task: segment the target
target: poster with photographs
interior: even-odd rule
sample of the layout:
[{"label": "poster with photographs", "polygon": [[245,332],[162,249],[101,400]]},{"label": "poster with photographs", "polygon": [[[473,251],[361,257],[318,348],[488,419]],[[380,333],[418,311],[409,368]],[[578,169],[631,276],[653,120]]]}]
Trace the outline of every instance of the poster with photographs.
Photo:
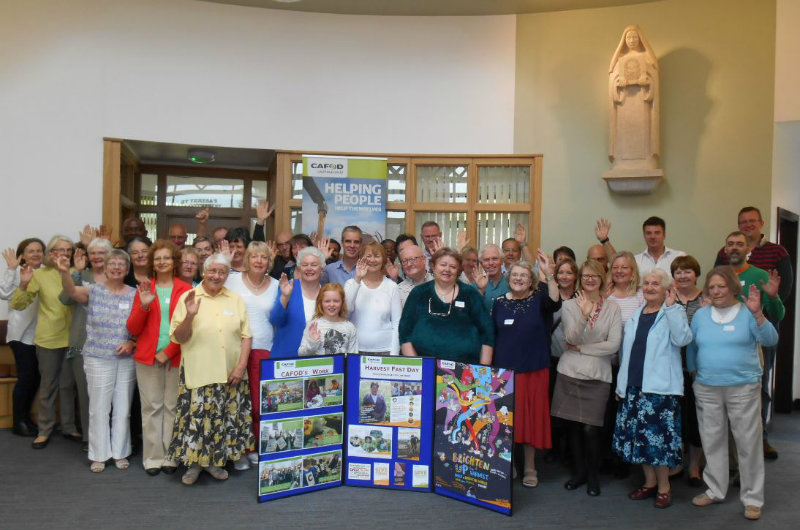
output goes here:
[{"label": "poster with photographs", "polygon": [[260,390],[259,455],[259,471],[258,498],[260,502],[341,485],[342,481],[342,448],[344,440],[344,413],[343,402],[345,389],[344,380],[345,366],[344,355],[300,359],[265,360],[261,362]]},{"label": "poster with photographs", "polygon": [[435,388],[433,359],[367,355],[347,355],[348,394],[346,415],[347,429],[345,443],[348,469],[345,480],[346,485],[367,486],[430,491],[430,472],[433,437],[432,427],[434,407],[433,403]]},{"label": "poster with photographs", "polygon": [[513,429],[514,379],[512,371],[484,366],[436,360],[436,401],[433,468],[434,488],[437,493],[506,514],[511,515]]}]

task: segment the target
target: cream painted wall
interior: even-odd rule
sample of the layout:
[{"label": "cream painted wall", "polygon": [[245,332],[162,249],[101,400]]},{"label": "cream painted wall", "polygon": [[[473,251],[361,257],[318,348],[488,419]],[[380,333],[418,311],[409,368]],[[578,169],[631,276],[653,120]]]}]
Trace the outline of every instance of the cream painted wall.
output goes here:
[{"label": "cream painted wall", "polygon": [[101,215],[102,138],[111,137],[222,146],[372,152],[467,153],[512,153],[516,17],[385,17],[322,15],[248,8],[187,0],[3,0],[0,15],[0,141],[4,157],[1,172],[4,190],[0,210],[3,248],[35,234],[45,239],[60,231],[74,236],[85,222],[98,223]]},{"label": "cream painted wall", "polygon": [[[693,253],[707,271],[728,232],[736,228],[736,212],[747,203],[770,210],[775,39],[775,1],[759,0],[667,0],[644,5],[518,16],[515,128],[515,151],[544,153],[542,239],[547,250],[568,243],[581,255],[595,241],[592,228],[596,217],[607,216],[612,222],[612,240],[618,249],[642,250],[641,221],[653,214],[667,219],[667,245]],[[610,166],[607,156],[608,128],[607,69],[625,25],[640,24],[660,62],[662,163],[667,178],[653,195],[632,197],[611,194],[601,176]]]},{"label": "cream painted wall", "polygon": [[800,55],[800,34],[797,30],[797,22],[800,18],[800,0],[777,0],[776,39],[776,61],[775,112],[775,121],[795,121],[800,120],[800,99],[797,88],[800,84],[800,69],[797,62]]}]

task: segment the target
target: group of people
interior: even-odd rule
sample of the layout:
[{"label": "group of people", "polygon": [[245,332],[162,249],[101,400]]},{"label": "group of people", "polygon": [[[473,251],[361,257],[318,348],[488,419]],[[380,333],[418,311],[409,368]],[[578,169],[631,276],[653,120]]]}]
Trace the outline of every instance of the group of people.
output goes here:
[{"label": "group of people", "polygon": [[[598,466],[609,446],[623,461],[643,465],[644,483],[629,495],[634,500],[652,498],[659,509],[671,505],[670,474],[685,462],[691,484],[708,488],[692,501],[702,507],[725,499],[728,482],[728,424],[735,441],[746,518],[759,518],[763,503],[764,459],[778,456],[763,436],[769,393],[761,394],[774,362],[777,324],[783,316],[782,300],[791,292],[792,272],[785,249],[763,239],[760,211],[744,207],[701,291],[697,285],[701,272],[697,259],[665,246],[666,226],[662,218],[650,217],[642,227],[647,248],[642,253],[617,252],[610,240],[610,222],[601,218],[594,227],[598,242],[579,265],[571,248],[530,252],[522,225],[504,242],[473,248],[461,233],[455,248],[443,246],[441,228],[434,222],[423,223],[419,239],[406,233],[393,240],[375,240],[355,226],[344,227],[339,241],[285,232],[266,242],[264,225],[273,210],[261,203],[254,234],[243,228],[219,229],[187,246],[185,226],[170,226],[169,239],[151,242],[138,218],[124,222],[122,250],[87,226],[77,251],[69,238],[57,235],[47,244],[30,238],[4,253],[8,267],[0,295],[10,300],[9,340],[17,358],[19,380],[14,395],[15,433],[35,436],[33,447],[45,448],[55,427],[55,399],[60,393],[62,434],[80,438],[70,404],[72,388],[84,386],[88,420],[84,428],[92,471],[101,472],[109,459],[125,470],[131,450],[129,417],[135,385],[140,399],[144,466],[148,474],[170,473],[184,463],[183,483],[193,484],[203,469],[219,481],[227,478],[226,461],[243,470],[257,460],[253,441],[260,439],[258,369],[261,359],[346,353],[428,356],[513,369],[516,373],[514,441],[523,447],[522,485],[537,487],[536,449],[552,449],[554,439],[566,439],[573,471],[564,488],[599,496]],[[38,387],[38,426],[27,415]]]}]

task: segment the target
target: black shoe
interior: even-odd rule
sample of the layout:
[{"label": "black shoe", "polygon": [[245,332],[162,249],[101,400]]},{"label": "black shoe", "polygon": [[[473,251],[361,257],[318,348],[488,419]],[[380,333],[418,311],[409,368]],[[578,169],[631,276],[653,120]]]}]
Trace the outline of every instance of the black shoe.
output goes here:
[{"label": "black shoe", "polygon": [[156,467],[154,468],[150,468],[146,469],[146,473],[151,476],[155,476],[159,474],[161,472],[161,468]]},{"label": "black shoe", "polygon": [[579,488],[585,484],[587,480],[575,480],[571,479],[564,483],[564,488],[571,491]]},{"label": "black shoe", "polygon": [[37,429],[31,429],[27,424],[23,422],[19,422],[13,426],[12,431],[14,434],[25,437],[34,437],[37,433]]},{"label": "black shoe", "polygon": [[765,440],[764,440],[763,444],[763,448],[764,458],[768,460],[776,460],[778,457],[778,451],[773,447]]},{"label": "black shoe", "polygon": [[696,488],[700,488],[705,486],[705,484],[702,479],[703,478],[689,476],[691,477],[688,478],[688,483],[690,487]]},{"label": "black shoe", "polygon": [[33,449],[43,449],[47,446],[49,442],[49,438],[46,438],[42,441],[38,441],[38,442],[34,440],[31,445]]},{"label": "black shoe", "polygon": [[601,494],[601,490],[598,482],[590,480],[587,486],[587,493],[589,496],[596,497]]},{"label": "black shoe", "polygon": [[178,467],[174,466],[162,466],[161,469],[162,472],[167,475],[171,475],[175,473]]},{"label": "black shoe", "polygon": [[82,452],[87,453],[89,452],[89,446],[88,442],[82,442],[81,446],[81,450]]},{"label": "black shoe", "polygon": [[81,434],[76,432],[77,433],[63,433],[62,436],[66,439],[72,441],[78,442],[82,442],[82,436]]}]

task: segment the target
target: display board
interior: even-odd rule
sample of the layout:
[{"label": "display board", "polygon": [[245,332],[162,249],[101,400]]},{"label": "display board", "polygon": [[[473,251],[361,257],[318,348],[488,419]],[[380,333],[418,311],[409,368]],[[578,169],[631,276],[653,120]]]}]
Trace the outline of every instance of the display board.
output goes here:
[{"label": "display board", "polygon": [[485,366],[466,364],[443,360],[436,360],[436,402],[433,467],[435,492],[450,497],[506,514],[511,516],[514,389],[513,371]]},{"label": "display board", "polygon": [[431,488],[431,464],[433,429],[434,359],[368,355],[347,355],[347,380],[346,441],[347,467],[345,481],[346,485],[427,491]]},{"label": "display board", "polygon": [[260,502],[342,485],[342,455],[345,381],[344,376],[344,355],[333,356],[262,361],[260,383],[260,435],[257,441],[259,453],[258,498]]}]

